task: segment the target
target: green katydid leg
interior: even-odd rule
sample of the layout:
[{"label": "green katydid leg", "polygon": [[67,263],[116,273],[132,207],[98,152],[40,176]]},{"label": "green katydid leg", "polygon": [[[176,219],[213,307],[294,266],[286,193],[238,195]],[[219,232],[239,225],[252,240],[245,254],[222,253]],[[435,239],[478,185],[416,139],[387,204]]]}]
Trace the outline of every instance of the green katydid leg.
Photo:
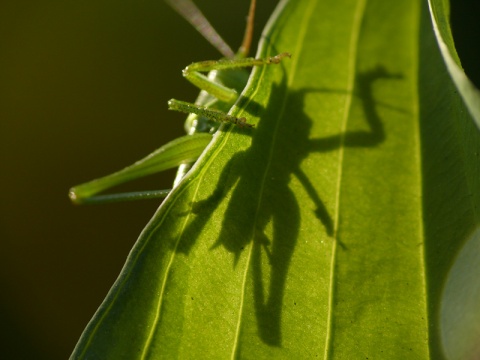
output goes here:
[{"label": "green katydid leg", "polygon": [[120,184],[142,177],[175,167],[185,163],[191,162],[196,160],[211,140],[211,135],[202,133],[185,136],[176,139],[164,145],[144,158],[125,168],[112,174],[82,184],[71,188],[69,194],[70,199],[76,204],[85,204],[109,202],[135,200],[153,198],[161,198],[166,196],[170,190],[147,191],[143,192],[125,193],[95,196],[98,193]]},{"label": "green katydid leg", "polygon": [[290,57],[290,53],[282,53],[276,56],[264,59],[246,58],[252,41],[253,23],[256,1],[251,1],[243,43],[235,56],[193,3],[189,0],[176,1],[167,0],[173,7],[185,17],[224,55],[226,59],[197,62],[186,67],[183,71],[184,77],[197,87],[202,90],[195,104],[171,99],[169,103],[169,109],[189,113],[187,120],[189,126],[188,135],[168,143],[143,159],[117,172],[71,188],[69,195],[72,201],[77,204],[98,203],[166,197],[169,190],[146,191],[103,195],[96,194],[120,184],[174,167],[180,166],[174,183],[174,187],[180,182],[192,164],[200,155],[211,140],[211,135],[219,126],[214,124],[224,122],[235,124],[240,127],[254,127],[244,118],[237,118],[227,114],[246,84],[249,75],[243,68],[250,67],[277,64],[285,57]]},{"label": "green katydid leg", "polygon": [[[211,80],[200,72],[220,71],[230,69],[277,64],[285,57],[292,57],[289,53],[285,52],[265,59],[247,58],[223,59],[216,61],[205,61],[194,63],[186,67],[183,71],[184,77],[199,88],[207,92],[221,101],[231,104],[238,98],[238,94],[236,90],[225,86],[218,82]],[[219,122],[232,123],[241,127],[253,127],[253,125],[246,123],[246,118],[237,118],[215,109],[210,109],[204,106],[199,105],[173,99],[168,102],[169,109],[187,113],[192,113],[204,118]]]},{"label": "green katydid leg", "polygon": [[168,101],[169,109],[186,113],[193,113],[210,119],[219,122],[231,123],[236,125],[240,127],[253,127],[254,125],[246,123],[246,117],[238,118],[227,114],[221,111],[210,109],[196,105],[192,103],[172,99]]},{"label": "green katydid leg", "polygon": [[200,89],[206,91],[213,96],[220,100],[228,103],[232,103],[238,98],[238,94],[236,90],[227,87],[217,82],[211,80],[200,72],[206,72],[236,69],[248,67],[269,65],[272,64],[278,64],[285,57],[292,57],[289,53],[285,52],[278,55],[264,59],[248,58],[223,59],[215,61],[214,60],[198,62],[192,64],[186,67],[183,71],[183,76],[189,81]]}]

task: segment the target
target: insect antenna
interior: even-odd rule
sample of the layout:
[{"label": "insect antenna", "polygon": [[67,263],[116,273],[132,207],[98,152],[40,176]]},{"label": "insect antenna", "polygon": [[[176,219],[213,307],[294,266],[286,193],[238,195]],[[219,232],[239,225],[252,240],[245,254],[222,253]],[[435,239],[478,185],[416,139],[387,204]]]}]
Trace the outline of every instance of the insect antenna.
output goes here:
[{"label": "insect antenna", "polygon": [[247,57],[251,46],[253,34],[254,22],[254,18],[256,6],[256,0],[251,0],[250,5],[249,12],[247,18],[247,24],[245,30],[243,41],[238,51],[238,56],[243,57]]},{"label": "insect antenna", "polygon": [[208,41],[224,56],[228,58],[233,58],[235,55],[233,51],[212,26],[197,6],[190,0],[165,0],[168,4],[184,18]]}]

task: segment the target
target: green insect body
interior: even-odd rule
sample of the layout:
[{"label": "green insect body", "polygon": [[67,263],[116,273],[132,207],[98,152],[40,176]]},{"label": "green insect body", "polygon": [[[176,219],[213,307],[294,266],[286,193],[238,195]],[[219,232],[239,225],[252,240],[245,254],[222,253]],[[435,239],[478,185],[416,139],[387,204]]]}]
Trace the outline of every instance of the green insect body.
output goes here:
[{"label": "green insect body", "polygon": [[279,63],[285,57],[290,57],[290,53],[283,53],[267,59],[258,59],[246,57],[250,47],[253,29],[253,19],[256,1],[251,1],[244,39],[239,51],[235,54],[210,25],[203,15],[190,0],[166,0],[169,4],[197,28],[207,40],[213,44],[226,58],[216,61],[204,61],[191,64],[183,70],[184,77],[202,90],[194,104],[173,99],[168,102],[170,110],[188,113],[185,128],[188,135],[169,142],[143,159],[117,172],[71,188],[69,194],[70,199],[77,204],[101,203],[165,197],[170,190],[156,190],[104,195],[96,195],[100,192],[125,182],[175,167],[179,167],[173,186],[176,187],[211,140],[211,136],[219,127],[220,123],[231,123],[243,128],[250,128],[254,126],[248,123],[246,118],[239,118],[229,115],[228,112],[234,104],[247,83],[249,72],[245,69],[255,66],[261,66]]}]

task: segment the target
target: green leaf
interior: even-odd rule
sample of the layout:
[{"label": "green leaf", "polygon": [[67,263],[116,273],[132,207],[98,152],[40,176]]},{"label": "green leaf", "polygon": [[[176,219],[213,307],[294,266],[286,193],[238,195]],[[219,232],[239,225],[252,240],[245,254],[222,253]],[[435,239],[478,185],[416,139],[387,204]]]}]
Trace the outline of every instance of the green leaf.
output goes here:
[{"label": "green leaf", "polygon": [[[448,73],[434,36],[428,8],[421,1],[409,0],[395,2],[356,0],[298,0],[281,2],[266,29],[257,56],[264,57],[287,51],[293,54],[279,65],[255,69],[245,91],[231,113],[257,125],[253,130],[223,126],[188,176],[167,198],[139,237],[121,274],[80,339],[72,358],[106,359],[201,358],[226,358],[443,359],[445,348],[451,359],[468,349],[468,344],[450,352],[451,329],[461,302],[453,286],[461,282],[461,289],[479,287],[477,278],[468,280],[460,263],[463,245],[478,252],[480,187],[479,132]],[[440,10],[436,18],[448,16]],[[474,255],[466,262],[475,263]]]}]

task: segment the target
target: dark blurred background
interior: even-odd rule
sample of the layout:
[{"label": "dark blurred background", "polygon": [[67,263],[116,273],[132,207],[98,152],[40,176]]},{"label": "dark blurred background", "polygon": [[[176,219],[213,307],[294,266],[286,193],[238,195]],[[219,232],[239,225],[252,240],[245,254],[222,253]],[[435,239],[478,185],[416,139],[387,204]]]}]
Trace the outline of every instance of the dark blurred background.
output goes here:
[{"label": "dark blurred background", "polygon": [[[79,207],[71,205],[67,197],[68,187],[119,169],[139,159],[167,141],[183,134],[183,114],[167,112],[167,100],[173,97],[184,100],[193,100],[199,91],[181,78],[181,69],[193,61],[219,58],[219,54],[193,29],[161,0],[127,1],[99,0],[73,1],[55,0],[19,1],[0,1],[0,284],[0,357],[7,359],[64,359],[68,357],[81,333],[113,283],[138,235],[159,205],[157,201]],[[454,32],[458,51],[467,73],[480,86],[480,2],[476,0],[453,0],[452,9]],[[196,0],[199,6],[230,45],[236,49],[241,42],[249,1],[220,2],[211,0]],[[170,188],[174,172],[140,181],[125,190]],[[257,37],[277,2],[273,0],[259,0],[256,23]]]}]

